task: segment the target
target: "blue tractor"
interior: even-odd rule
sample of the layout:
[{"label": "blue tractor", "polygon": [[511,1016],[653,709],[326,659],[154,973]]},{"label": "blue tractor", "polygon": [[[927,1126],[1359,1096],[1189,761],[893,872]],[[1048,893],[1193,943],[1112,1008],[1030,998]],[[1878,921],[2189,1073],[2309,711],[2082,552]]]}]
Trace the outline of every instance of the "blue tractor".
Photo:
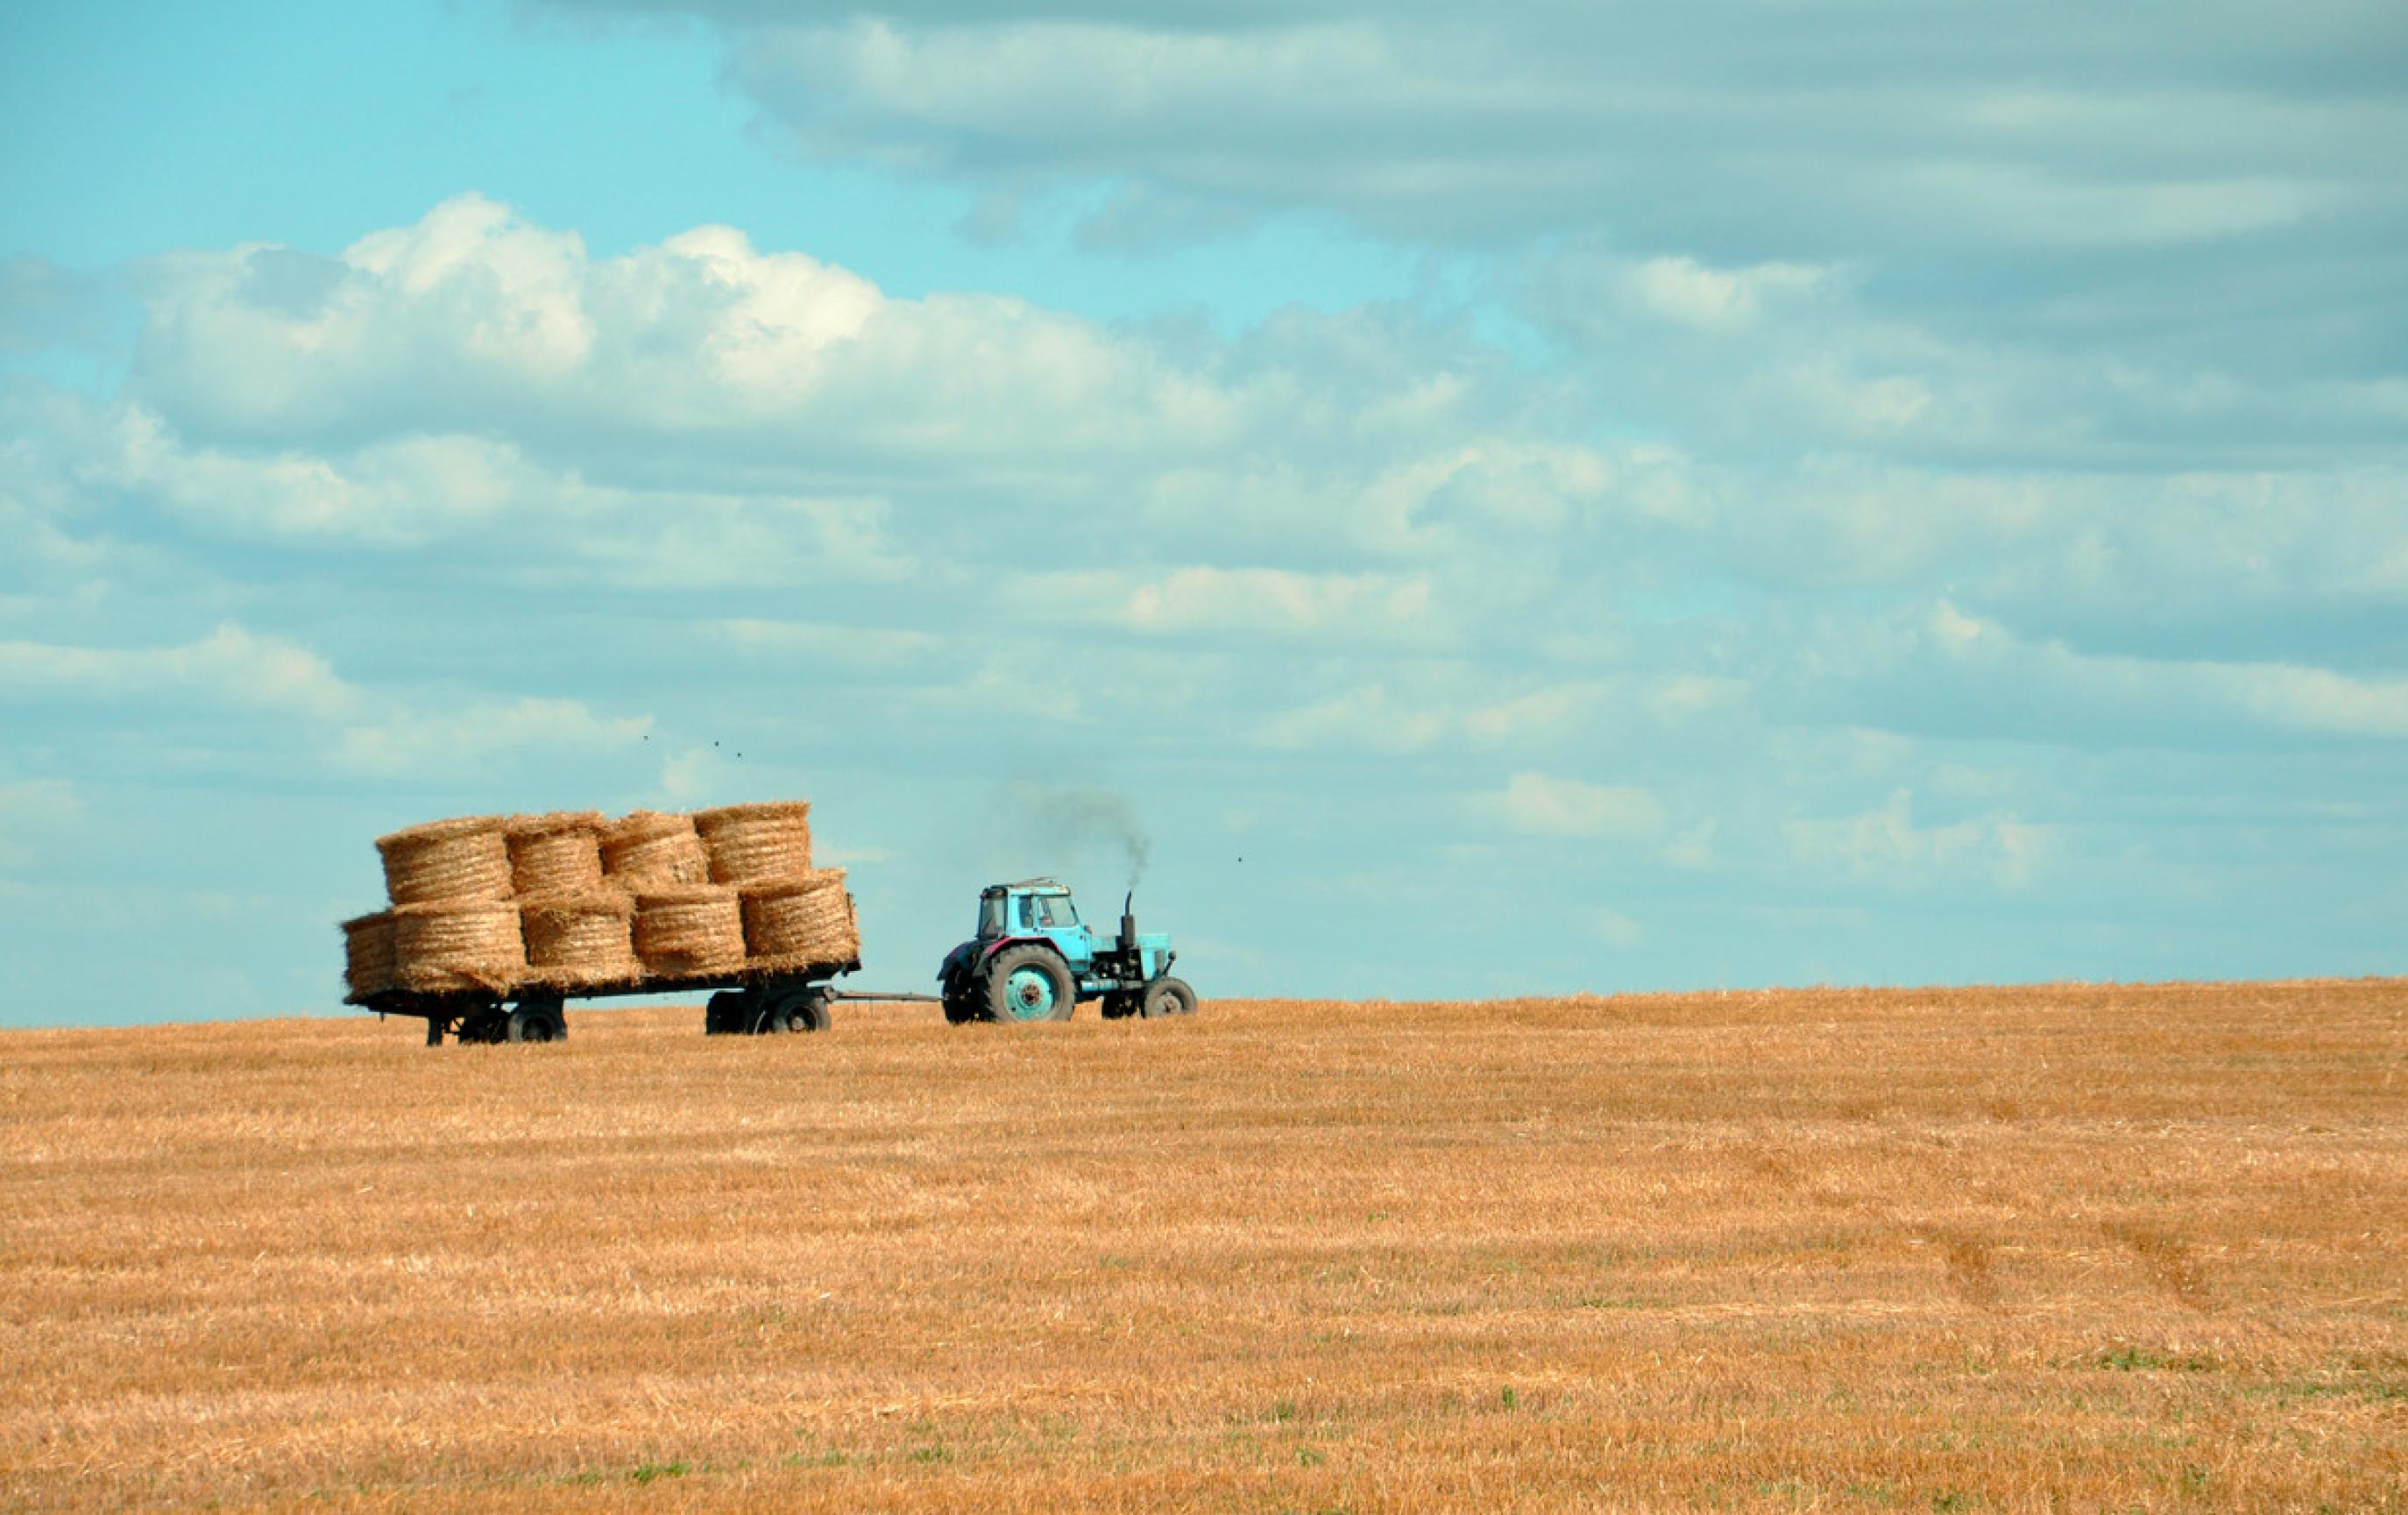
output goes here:
[{"label": "blue tractor", "polygon": [[938,975],[946,1019],[955,1024],[978,1021],[1018,1022],[1068,1020],[1079,1001],[1099,998],[1104,1018],[1184,1016],[1197,1010],[1196,994],[1184,981],[1168,973],[1176,957],[1167,934],[1140,934],[1126,899],[1116,936],[1098,936],[1081,921],[1068,887],[1052,879],[1033,879],[982,889],[976,936],[948,953]]}]

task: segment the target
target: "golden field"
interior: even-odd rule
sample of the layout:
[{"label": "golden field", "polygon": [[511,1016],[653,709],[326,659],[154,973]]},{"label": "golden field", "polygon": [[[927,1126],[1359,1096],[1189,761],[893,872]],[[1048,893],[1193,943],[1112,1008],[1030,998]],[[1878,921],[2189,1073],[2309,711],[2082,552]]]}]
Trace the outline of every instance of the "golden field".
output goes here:
[{"label": "golden field", "polygon": [[2386,1510],[2408,1506],[2408,982],[1742,993],[1426,1005],[1211,1001],[1194,1021],[946,1028],[931,1008],[840,1008],[828,1036],[705,1039],[698,1010],[573,1010],[565,1046],[423,1048],[416,1022],[351,1019],[0,1034],[0,1506],[36,1509],[138,1507],[1384,1509]]}]

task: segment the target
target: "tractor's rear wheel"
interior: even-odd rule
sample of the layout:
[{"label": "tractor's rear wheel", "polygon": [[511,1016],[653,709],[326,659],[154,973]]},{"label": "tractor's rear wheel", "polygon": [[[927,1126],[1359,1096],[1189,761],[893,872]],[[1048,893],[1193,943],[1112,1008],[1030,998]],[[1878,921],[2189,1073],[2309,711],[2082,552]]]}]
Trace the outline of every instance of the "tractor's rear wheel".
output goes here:
[{"label": "tractor's rear wheel", "polygon": [[1182,979],[1163,978],[1147,986],[1141,1001],[1141,1014],[1148,1019],[1194,1015],[1197,1003],[1194,991]]},{"label": "tractor's rear wheel", "polygon": [[1002,1022],[1023,1023],[1070,1019],[1076,1004],[1076,987],[1066,964],[1057,954],[1043,947],[1025,945],[1007,949],[996,956],[987,976],[987,1010],[990,1019]]}]

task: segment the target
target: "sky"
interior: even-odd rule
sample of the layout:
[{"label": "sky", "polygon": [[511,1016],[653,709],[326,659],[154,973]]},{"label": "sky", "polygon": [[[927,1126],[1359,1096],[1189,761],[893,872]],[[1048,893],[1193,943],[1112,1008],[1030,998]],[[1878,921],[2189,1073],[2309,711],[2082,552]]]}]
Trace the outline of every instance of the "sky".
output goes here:
[{"label": "sky", "polygon": [[381,903],[375,836],[437,815],[811,799],[822,863],[851,870],[869,987],[923,991],[990,880],[1057,872],[1103,917],[1128,886],[1202,994],[1402,999],[1773,985],[2402,974],[2408,959],[2408,14],[2389,0],[1985,4],[1722,0],[1684,7],[1343,0],[887,4],[552,0],[162,7],[101,0],[0,9],[0,1026],[340,1014],[340,921]]}]

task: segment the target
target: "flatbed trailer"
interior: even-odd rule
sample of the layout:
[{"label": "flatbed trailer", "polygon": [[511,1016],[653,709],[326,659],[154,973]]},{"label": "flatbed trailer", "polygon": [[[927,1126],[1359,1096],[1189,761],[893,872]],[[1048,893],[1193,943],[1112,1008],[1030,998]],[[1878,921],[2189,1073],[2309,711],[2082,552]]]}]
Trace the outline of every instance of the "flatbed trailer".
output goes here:
[{"label": "flatbed trailer", "polygon": [[938,1003],[936,995],[851,991],[836,988],[832,980],[860,968],[859,959],[761,971],[743,969],[706,975],[643,975],[619,981],[567,986],[530,981],[500,989],[472,988],[441,992],[393,990],[346,997],[345,1003],[386,1016],[420,1017],[427,1022],[426,1045],[439,1046],[447,1036],[460,1042],[541,1042],[566,1039],[567,1000],[710,993],[705,1018],[706,1035],[746,1035],[827,1030],[833,1005],[840,1000]]}]

